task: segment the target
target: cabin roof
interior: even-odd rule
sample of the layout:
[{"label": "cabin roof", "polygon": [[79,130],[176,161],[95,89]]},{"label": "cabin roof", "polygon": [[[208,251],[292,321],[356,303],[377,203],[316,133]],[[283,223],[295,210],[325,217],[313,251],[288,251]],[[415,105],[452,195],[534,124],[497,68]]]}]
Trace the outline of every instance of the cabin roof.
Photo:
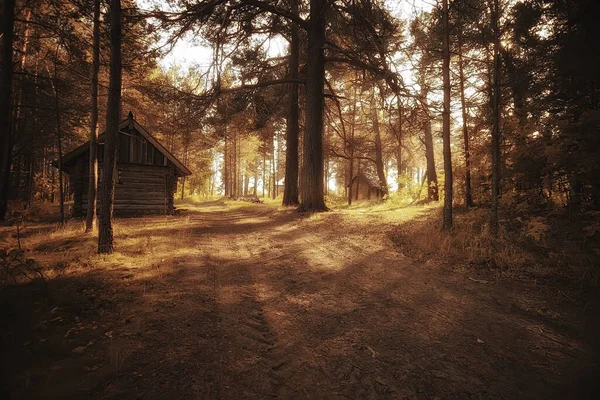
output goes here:
[{"label": "cabin roof", "polygon": [[[365,183],[369,186],[373,188],[382,189],[382,188],[377,177],[369,173],[366,173],[362,171],[361,171],[355,175],[352,179],[351,184],[353,184],[358,178],[360,183]],[[349,186],[351,185],[346,185]]]},{"label": "cabin roof", "polygon": [[[187,176],[193,173],[172,154],[142,126],[136,121],[131,112],[130,111],[128,117],[120,123],[118,129],[120,131],[130,126],[130,121],[134,129],[143,136],[163,154],[166,158],[172,162],[180,176]],[[87,142],[82,145],[74,149],[63,157],[62,166],[63,167],[69,164],[82,155],[89,151],[89,142]],[[106,132],[103,132],[98,138],[98,142],[102,143],[106,136]]]}]

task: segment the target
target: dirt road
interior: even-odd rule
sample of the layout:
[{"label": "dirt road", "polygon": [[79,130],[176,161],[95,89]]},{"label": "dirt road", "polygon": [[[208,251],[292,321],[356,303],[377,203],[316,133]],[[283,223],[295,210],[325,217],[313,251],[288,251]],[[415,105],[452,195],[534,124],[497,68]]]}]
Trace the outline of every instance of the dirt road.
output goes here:
[{"label": "dirt road", "polygon": [[[492,281],[456,266],[450,260],[409,257],[389,239],[394,228],[376,216],[335,212],[310,217],[259,205],[232,209],[217,203],[189,210],[159,226],[123,220],[118,224],[140,224],[130,229],[131,243],[120,248],[127,262],[116,259],[68,274],[52,282],[54,301],[17,311],[3,332],[6,348],[12,349],[4,362],[6,381],[14,398],[282,399],[585,398],[593,395],[595,345],[588,315],[575,306],[560,300],[552,290],[512,281]],[[73,249],[93,245],[90,238],[74,237]]]}]

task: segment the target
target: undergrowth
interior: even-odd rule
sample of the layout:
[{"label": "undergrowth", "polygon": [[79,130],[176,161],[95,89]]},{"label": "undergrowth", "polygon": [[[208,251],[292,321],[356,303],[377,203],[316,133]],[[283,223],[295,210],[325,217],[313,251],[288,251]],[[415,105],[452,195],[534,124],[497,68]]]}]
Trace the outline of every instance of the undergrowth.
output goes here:
[{"label": "undergrowth", "polygon": [[467,263],[470,267],[489,269],[502,276],[540,281],[550,283],[559,281],[582,287],[598,287],[600,283],[600,229],[595,229],[598,224],[597,216],[590,214],[574,220],[558,212],[535,215],[503,215],[497,236],[492,235],[489,223],[489,209],[475,209],[465,212],[455,212],[453,229],[448,233],[441,229],[441,208],[435,208],[432,212],[399,225],[392,235],[393,242],[405,252],[444,257],[453,260],[454,265]]}]

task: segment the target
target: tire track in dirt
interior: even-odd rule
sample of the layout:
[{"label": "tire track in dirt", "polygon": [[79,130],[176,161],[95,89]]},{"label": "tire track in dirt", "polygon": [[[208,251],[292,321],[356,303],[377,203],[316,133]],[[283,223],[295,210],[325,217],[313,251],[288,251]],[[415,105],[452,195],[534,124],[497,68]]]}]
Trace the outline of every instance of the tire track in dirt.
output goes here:
[{"label": "tire track in dirt", "polygon": [[[246,210],[227,210],[206,213],[192,221],[196,228],[213,228],[203,231],[198,245],[210,261],[209,278],[213,284],[214,320],[219,321],[216,327],[211,352],[216,353],[206,375],[213,382],[208,397],[203,394],[199,398],[403,398],[425,398],[440,394],[466,397],[479,394],[502,397],[504,382],[518,382],[510,387],[510,394],[518,393],[522,382],[530,381],[524,369],[528,363],[519,362],[515,349],[503,349],[506,341],[490,330],[501,323],[524,330],[529,324],[493,304],[485,304],[457,287],[463,284],[432,262],[418,263],[399,252],[376,230],[363,231],[360,225],[341,233],[335,215],[322,217],[323,221],[298,218],[278,212],[259,212],[259,216]],[[531,338],[522,332],[511,343],[524,351]],[[484,346],[476,341],[480,332],[487,332]],[[551,368],[557,361],[548,362],[544,368]],[[473,305],[464,303],[468,295]]]},{"label": "tire track in dirt", "polygon": [[[223,364],[228,366],[220,372],[235,379],[221,381],[222,389],[220,394],[222,398],[239,398],[240,394],[229,393],[227,387],[245,387],[244,396],[264,398],[272,397],[291,398],[306,397],[306,389],[298,383],[307,372],[309,364],[298,355],[303,352],[296,336],[287,334],[284,338],[276,331],[270,317],[274,309],[264,302],[264,283],[271,283],[274,278],[272,270],[282,271],[277,267],[286,259],[293,259],[296,251],[295,247],[287,247],[281,244],[290,238],[281,234],[279,227],[270,230],[262,226],[255,231],[239,233],[232,235],[222,234],[210,235],[204,244],[206,253],[210,255],[213,278],[220,285],[216,289],[215,302],[221,321],[219,351],[224,354],[235,354],[235,357],[224,356]],[[231,213],[225,212],[220,215],[220,222],[226,224],[234,220],[241,224],[260,224],[255,215],[235,212]],[[294,277],[280,274],[276,277],[286,281]]]}]

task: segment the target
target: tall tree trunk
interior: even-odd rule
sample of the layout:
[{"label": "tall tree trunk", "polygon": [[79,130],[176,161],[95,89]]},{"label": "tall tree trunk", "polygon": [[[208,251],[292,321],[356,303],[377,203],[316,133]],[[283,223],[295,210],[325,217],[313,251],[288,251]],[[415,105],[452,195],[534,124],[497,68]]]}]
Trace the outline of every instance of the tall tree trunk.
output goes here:
[{"label": "tall tree trunk", "polygon": [[450,230],[453,225],[452,207],[453,199],[453,178],[450,139],[450,74],[449,21],[448,0],[443,0],[443,64],[442,68],[443,78],[443,89],[444,93],[443,100],[443,130],[442,134],[443,140],[444,172],[444,196],[443,219],[443,226],[445,230]]},{"label": "tall tree trunk", "polygon": [[230,195],[229,184],[229,168],[230,160],[229,162],[230,153],[228,149],[228,145],[227,130],[226,125],[223,126],[224,132],[223,131],[224,138],[223,171],[222,178],[225,198]]},{"label": "tall tree trunk", "polygon": [[[13,171],[15,172],[11,177],[11,181],[12,189],[9,189],[10,197],[15,200],[25,200],[27,191],[26,191],[28,179],[28,175],[26,171],[26,165],[34,150],[30,145],[18,151],[21,153],[17,156],[17,160],[13,160]],[[15,138],[22,132],[27,130],[23,127],[29,121],[26,119],[22,120],[22,112],[23,80],[17,80],[16,91],[16,97],[13,101],[12,134]],[[31,24],[26,23],[23,31],[21,34],[23,39],[21,47],[16,53],[18,57],[19,72],[24,72],[27,58],[29,40],[30,36],[29,32]],[[24,20],[30,20],[32,12],[30,8],[26,8]],[[14,165],[19,162],[18,166]],[[13,95],[15,90],[13,88]]]},{"label": "tall tree trunk", "polygon": [[271,195],[272,193],[272,199],[276,200],[277,194],[277,167],[276,163],[275,142],[275,135],[274,137],[273,143],[272,162],[271,166],[272,176],[272,181],[273,189]]},{"label": "tall tree trunk", "polygon": [[263,199],[265,197],[266,181],[266,144],[263,144],[263,159],[262,178],[262,195]]},{"label": "tall tree trunk", "polygon": [[461,107],[463,126],[464,152],[465,156],[465,204],[466,208],[470,208],[473,204],[471,188],[471,165],[469,145],[468,114],[465,96],[465,88],[464,65],[462,49],[462,34],[459,33],[458,38],[458,45],[459,79]]},{"label": "tall tree trunk", "polygon": [[324,141],[324,192],[325,196],[329,196],[329,176],[330,178],[329,171],[330,159],[329,155],[330,137],[330,130],[328,125],[325,126]]},{"label": "tall tree trunk", "polygon": [[[357,92],[356,86],[355,85],[353,92],[352,119],[352,123],[350,129],[350,137],[347,141],[349,161],[348,175],[348,193],[347,191],[348,199],[348,205],[352,205],[352,201],[353,195],[352,190],[352,186],[354,175],[354,138],[356,122],[356,114]],[[343,117],[340,111],[340,119]]]},{"label": "tall tree trunk", "polygon": [[403,186],[402,179],[403,168],[402,157],[402,145],[403,135],[402,124],[403,120],[402,109],[402,105],[399,97],[398,100],[398,125],[396,139],[397,137],[397,182],[398,188],[397,190],[399,193]]},{"label": "tall tree trunk", "polygon": [[121,58],[121,7],[120,0],[110,0],[110,77],[106,123],[106,134],[102,177],[101,205],[99,220],[98,253],[112,253],[114,249],[112,224],[113,206],[115,184],[114,175],[116,167],[118,136],[118,129],[120,117],[121,85],[122,81]]},{"label": "tall tree trunk", "polygon": [[242,193],[242,182],[241,159],[241,138],[238,131],[236,133],[236,161],[235,165],[236,171],[236,189],[237,187],[236,193],[237,197],[240,197]]},{"label": "tall tree trunk", "polygon": [[375,93],[373,90],[373,94],[371,100],[371,107],[372,119],[373,127],[375,135],[375,154],[376,168],[380,187],[384,194],[384,195],[388,195],[388,190],[382,153],[382,147],[381,136],[379,126],[378,110],[377,110],[375,98]]},{"label": "tall tree trunk", "polygon": [[[299,205],[298,186],[298,167],[299,121],[299,107],[298,84],[293,82],[290,87],[286,134],[286,161],[283,202],[281,202],[285,206]],[[298,29],[296,25],[292,23],[290,29],[290,44],[289,75],[290,79],[294,80],[298,80],[299,56],[299,40]],[[298,0],[292,0],[291,12],[296,15],[298,14]]]},{"label": "tall tree trunk", "polygon": [[494,235],[498,234],[498,210],[500,191],[500,106],[501,99],[500,86],[500,61],[500,42],[499,19],[499,0],[494,0],[494,8],[492,13],[494,34],[493,64],[492,113],[492,122],[493,120],[491,145],[492,171],[491,228]]},{"label": "tall tree trunk", "polygon": [[359,200],[360,184],[361,164],[360,160],[356,163],[358,164],[357,166],[356,183],[355,181],[356,187],[355,196],[355,200]]},{"label": "tall tree trunk", "polygon": [[[56,168],[51,168],[51,189],[50,200],[53,205],[55,201],[55,194],[56,174]],[[54,148],[52,148],[53,152],[55,150],[55,146],[51,146]]]},{"label": "tall tree trunk", "polygon": [[[183,200],[185,196],[185,190],[186,176],[183,176],[181,180],[181,190],[180,199]],[[188,144],[184,144],[183,158],[183,164],[186,165],[188,161]]]},{"label": "tall tree trunk", "polygon": [[98,144],[98,91],[99,60],[100,46],[100,0],[95,0],[94,5],[93,38],[91,80],[91,109],[89,142],[90,146],[89,173],[86,222],[85,231],[87,234],[93,230],[95,217],[96,217],[98,160],[97,158]]},{"label": "tall tree trunk", "polygon": [[310,0],[310,14],[308,34],[307,69],[306,96],[306,127],[303,138],[303,153],[302,174],[300,179],[302,199],[299,207],[299,211],[327,211],[324,199],[323,182],[323,121],[324,99],[323,95],[325,72],[325,59],[323,49],[325,42],[325,30],[326,0]]},{"label": "tall tree trunk", "polygon": [[431,121],[430,118],[427,98],[428,90],[424,83],[421,86],[421,99],[425,114],[426,121],[424,128],[424,136],[427,170],[426,170],[428,190],[428,200],[439,201],[438,182],[435,164],[433,140]]},{"label": "tall tree trunk", "polygon": [[65,202],[65,192],[63,183],[62,160],[62,148],[61,125],[60,115],[59,94],[56,83],[57,79],[57,74],[58,52],[60,48],[60,43],[56,49],[54,61],[54,68],[53,79],[50,80],[54,92],[55,108],[57,149],[58,153],[58,170],[59,192],[59,198],[60,222],[61,224],[65,222],[64,202]]},{"label": "tall tree trunk", "polygon": [[4,0],[3,12],[2,35],[2,63],[0,73],[0,220],[5,220],[7,211],[9,191],[12,156],[11,123],[11,105],[13,73],[13,46],[14,30],[15,8],[15,0]]},{"label": "tall tree trunk", "polygon": [[233,149],[232,153],[231,176],[230,178],[232,186],[231,189],[231,193],[233,197],[238,197],[238,192],[237,183],[238,179],[237,170],[237,131],[234,130],[233,135],[233,141],[232,145]]}]

